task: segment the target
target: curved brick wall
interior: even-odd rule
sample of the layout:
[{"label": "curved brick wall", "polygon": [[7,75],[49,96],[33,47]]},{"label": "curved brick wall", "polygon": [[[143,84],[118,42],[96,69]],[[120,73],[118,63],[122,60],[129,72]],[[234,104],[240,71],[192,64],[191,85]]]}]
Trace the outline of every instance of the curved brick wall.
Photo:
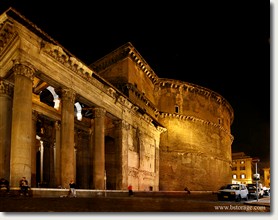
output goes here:
[{"label": "curved brick wall", "polygon": [[160,143],[160,190],[183,190],[186,186],[191,190],[218,190],[222,185],[231,181],[231,170],[230,166],[231,160],[231,147],[233,138],[230,132],[230,127],[233,120],[233,110],[224,98],[210,90],[194,85],[173,80],[160,81],[160,88],[156,95],[160,113],[159,122],[168,129],[166,132],[162,133]]}]

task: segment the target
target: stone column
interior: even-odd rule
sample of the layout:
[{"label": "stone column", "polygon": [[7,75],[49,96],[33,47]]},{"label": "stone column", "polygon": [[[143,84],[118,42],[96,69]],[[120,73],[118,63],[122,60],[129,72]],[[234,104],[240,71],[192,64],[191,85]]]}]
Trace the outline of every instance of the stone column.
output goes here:
[{"label": "stone column", "polygon": [[94,133],[95,135],[94,128],[94,119],[92,119],[91,122],[91,126],[89,130],[89,142],[88,153],[89,155],[87,156],[88,160],[89,174],[89,189],[94,189],[94,157]]},{"label": "stone column", "polygon": [[131,127],[126,121],[120,120],[118,120],[113,122],[115,126],[115,137],[116,157],[118,162],[117,167],[118,173],[117,171],[116,182],[116,189],[121,190],[126,190],[128,186],[128,175],[128,134],[130,133]]},{"label": "stone column", "polygon": [[129,167],[128,166],[128,152],[129,148],[128,141],[128,137],[131,133],[132,128],[131,125],[126,122],[127,121],[122,120],[119,127],[118,126],[119,143],[119,147],[121,147],[120,154],[121,164],[120,164],[122,172],[121,174],[122,176],[121,189],[126,190],[129,184],[131,184],[132,183],[127,181],[129,181],[128,176]]},{"label": "stone column", "polygon": [[90,164],[92,160],[90,158],[89,146],[90,142],[90,135],[86,132],[83,137],[82,142],[81,158],[82,164],[81,164],[83,168],[82,173],[82,188],[87,189],[91,188],[90,187],[90,175],[89,170]]},{"label": "stone column", "polygon": [[43,142],[43,183],[47,184],[48,188],[50,185],[49,185],[50,183],[50,146],[51,146],[50,142],[44,141]]},{"label": "stone column", "polygon": [[55,146],[54,148],[54,143],[52,143],[49,150],[50,150],[49,155],[50,166],[49,170],[50,174],[49,187],[54,188],[56,185],[55,177],[54,162],[54,152]]},{"label": "stone column", "polygon": [[10,83],[0,80],[0,177],[2,177],[8,180],[10,179],[10,158],[11,138],[11,133],[12,111],[12,93],[13,91],[12,86]]},{"label": "stone column", "polygon": [[159,139],[158,142],[155,138],[155,153],[154,157],[155,161],[154,174],[155,174],[154,179],[154,187],[153,185],[154,189],[152,190],[157,191],[159,191]]},{"label": "stone column", "polygon": [[[121,120],[114,120],[113,123],[115,127],[115,139],[116,157],[116,189],[119,190],[123,189],[123,169],[122,171],[123,160],[122,149],[123,151],[122,144],[123,139],[122,134],[123,134],[122,129],[122,125],[123,121]],[[127,189],[127,186],[126,187]]]},{"label": "stone column", "polygon": [[61,161],[61,151],[60,147],[61,145],[60,130],[60,125],[58,121],[56,121],[55,124],[56,137],[55,139],[54,156],[54,167],[55,183],[57,187],[60,186],[61,186],[61,169],[60,165]]},{"label": "stone column", "polygon": [[101,190],[105,189],[104,183],[105,183],[104,179],[105,171],[105,123],[105,115],[106,111],[104,109],[100,108],[95,108],[94,133],[95,131],[94,138],[94,163],[93,174],[94,188],[97,189],[101,189]]},{"label": "stone column", "polygon": [[11,145],[10,178],[10,183],[11,187],[19,185],[19,181],[24,175],[30,183],[31,177],[31,160],[32,126],[32,83],[34,70],[30,67],[26,65],[20,64],[15,64],[14,69],[13,67],[15,81],[14,84],[14,96],[13,101],[12,122]]},{"label": "stone column", "polygon": [[40,181],[39,181],[41,185],[43,183],[44,179],[43,180],[44,170],[44,166],[43,168],[44,162],[44,144],[40,139]]},{"label": "stone column", "polygon": [[36,141],[36,126],[38,117],[38,113],[35,111],[33,111],[32,114],[32,126],[31,143],[31,183],[31,187],[36,187],[36,157],[38,149],[37,146]]},{"label": "stone column", "polygon": [[160,164],[160,153],[159,155],[160,149],[160,138],[162,133],[167,131],[167,129],[163,127],[157,126],[157,131],[155,138],[155,185],[154,189],[155,191],[159,191],[160,190],[159,187],[160,183],[159,185],[160,168],[159,170]]},{"label": "stone column", "polygon": [[61,134],[61,181],[62,187],[70,188],[69,187],[69,183],[71,179],[75,179],[74,156],[74,107],[75,97],[76,93],[73,90],[69,89],[63,89],[62,92],[62,101]]},{"label": "stone column", "polygon": [[55,169],[55,141],[56,137],[55,122],[51,121],[50,124],[49,128],[51,135],[50,155],[49,162],[50,160],[50,167],[49,169],[50,173],[50,177],[49,186],[53,188],[56,187]]},{"label": "stone column", "polygon": [[76,147],[76,182],[79,187],[84,189],[88,189],[89,187],[89,175],[88,169],[89,161],[92,161],[87,157],[89,156],[88,147],[89,142],[88,144],[89,137],[87,132],[82,130],[79,130],[75,133],[77,133],[76,144],[75,149]]}]

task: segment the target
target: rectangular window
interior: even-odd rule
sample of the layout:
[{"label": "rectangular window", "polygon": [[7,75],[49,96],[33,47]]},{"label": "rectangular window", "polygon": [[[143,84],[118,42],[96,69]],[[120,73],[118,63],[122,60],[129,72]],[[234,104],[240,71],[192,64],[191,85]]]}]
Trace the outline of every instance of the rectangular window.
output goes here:
[{"label": "rectangular window", "polygon": [[221,118],[218,118],[218,123],[221,124],[222,122]]},{"label": "rectangular window", "polygon": [[176,105],[175,108],[175,113],[179,113],[179,106]]}]

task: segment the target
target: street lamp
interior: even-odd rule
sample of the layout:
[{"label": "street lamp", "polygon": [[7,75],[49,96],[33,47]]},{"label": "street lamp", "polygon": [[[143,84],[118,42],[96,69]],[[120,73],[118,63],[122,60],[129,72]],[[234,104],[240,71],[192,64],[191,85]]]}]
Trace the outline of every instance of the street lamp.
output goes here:
[{"label": "street lamp", "polygon": [[256,181],[256,196],[258,202],[258,182],[260,179],[260,175],[257,171],[257,163],[261,160],[258,158],[253,158],[252,161],[253,162],[255,163],[255,174],[253,174],[253,180]]}]

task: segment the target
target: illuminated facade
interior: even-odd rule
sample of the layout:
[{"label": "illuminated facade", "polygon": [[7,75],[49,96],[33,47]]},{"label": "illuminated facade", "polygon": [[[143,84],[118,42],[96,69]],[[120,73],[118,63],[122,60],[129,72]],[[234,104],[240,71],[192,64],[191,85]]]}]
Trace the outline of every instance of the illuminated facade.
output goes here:
[{"label": "illuminated facade", "polygon": [[244,152],[240,152],[236,153],[232,153],[232,183],[240,183],[245,184],[252,183],[253,181],[253,172],[252,159],[250,156],[246,156]]},{"label": "illuminated facade", "polygon": [[270,168],[263,168],[264,180],[264,186],[269,187],[270,187]]},{"label": "illuminated facade", "polygon": [[234,117],[232,108],[222,96],[204,87],[177,80],[159,78],[130,42],[126,44],[90,65],[86,65],[45,33],[13,9],[9,9],[0,16],[0,150],[0,176],[10,180],[11,186],[18,186],[18,180],[25,175],[33,186],[68,187],[69,180],[74,178],[79,188],[90,189],[126,189],[130,183],[134,190],[183,190],[186,186],[191,190],[216,190],[223,184],[231,181],[231,147],[233,139],[230,129]]}]

